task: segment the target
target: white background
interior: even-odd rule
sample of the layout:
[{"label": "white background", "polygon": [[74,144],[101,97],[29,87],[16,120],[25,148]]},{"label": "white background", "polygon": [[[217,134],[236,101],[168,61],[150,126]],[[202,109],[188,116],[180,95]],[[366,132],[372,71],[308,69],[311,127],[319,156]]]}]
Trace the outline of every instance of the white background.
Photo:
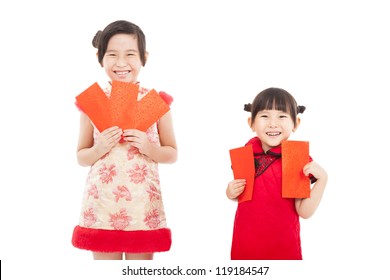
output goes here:
[{"label": "white background", "polygon": [[[38,1],[4,1],[0,4],[1,56],[1,97],[0,110],[1,132],[0,257],[5,279],[83,279],[124,279],[120,270],[128,265],[155,267],[197,267],[211,269],[221,265],[271,266],[267,279],[325,279],[343,277],[383,275],[387,271],[389,246],[389,185],[388,106],[390,62],[389,9],[384,1],[173,1],[77,1]],[[96,81],[106,83],[104,71],[97,62],[91,40],[97,30],[118,19],[129,20],[139,25],[146,35],[149,60],[140,77],[142,85],[165,91],[174,97],[172,111],[180,158],[174,165],[160,165],[162,189],[168,223],[174,237],[171,251],[156,255],[153,263],[109,262],[92,262],[92,253],[73,248],[71,244],[72,231],[78,220],[87,168],[80,167],[75,160],[79,114],[74,105],[74,97]],[[292,93],[300,104],[307,107],[298,130],[291,138],[310,141],[311,156],[329,172],[329,182],[320,207],[312,218],[300,221],[304,262],[229,262],[231,235],[236,204],[225,197],[225,189],[232,176],[228,150],[241,146],[253,135],[246,122],[248,115],[243,109],[243,104],[250,102],[259,91],[271,86],[281,87]]]}]

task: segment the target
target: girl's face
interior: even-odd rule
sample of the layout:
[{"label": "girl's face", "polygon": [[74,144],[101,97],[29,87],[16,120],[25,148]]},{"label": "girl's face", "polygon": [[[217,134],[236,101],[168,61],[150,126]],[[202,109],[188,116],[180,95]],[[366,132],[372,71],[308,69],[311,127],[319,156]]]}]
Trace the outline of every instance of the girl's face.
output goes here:
[{"label": "girl's face", "polygon": [[138,80],[138,75],[141,69],[142,65],[138,48],[136,36],[131,34],[116,34],[110,38],[107,46],[107,50],[103,57],[102,64],[104,68],[106,73],[111,80],[117,80],[125,82],[136,83]]},{"label": "girl's face", "polygon": [[297,120],[297,124],[294,128],[294,124],[293,120],[289,114],[285,112],[276,110],[265,110],[258,112],[252,125],[251,123],[251,119],[248,120],[249,124],[252,129],[258,136],[262,143],[262,147],[265,152],[276,146],[280,145],[283,141],[287,140],[292,132],[296,130],[299,124],[299,117]]}]

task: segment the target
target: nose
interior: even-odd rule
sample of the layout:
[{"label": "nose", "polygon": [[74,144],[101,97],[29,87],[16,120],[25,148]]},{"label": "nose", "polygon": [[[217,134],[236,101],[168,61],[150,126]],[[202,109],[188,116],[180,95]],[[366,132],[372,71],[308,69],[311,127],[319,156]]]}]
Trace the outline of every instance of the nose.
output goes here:
[{"label": "nose", "polygon": [[122,67],[127,66],[127,62],[125,58],[121,56],[118,56],[117,61],[116,59],[116,64],[118,67]]},{"label": "nose", "polygon": [[269,118],[268,126],[271,128],[274,128],[278,126],[277,124],[277,120],[274,118]]}]

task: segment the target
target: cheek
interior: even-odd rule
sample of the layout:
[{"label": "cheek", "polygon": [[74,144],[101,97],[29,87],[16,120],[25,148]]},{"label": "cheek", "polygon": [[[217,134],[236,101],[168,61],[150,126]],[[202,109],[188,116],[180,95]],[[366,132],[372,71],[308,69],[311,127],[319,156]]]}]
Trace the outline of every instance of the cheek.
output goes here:
[{"label": "cheek", "polygon": [[293,124],[290,125],[284,129],[288,132],[294,132],[296,130]]},{"label": "cheek", "polygon": [[255,123],[248,122],[248,125],[250,129],[254,132],[255,132],[256,128],[256,127]]},{"label": "cheek", "polygon": [[132,61],[128,64],[130,64],[132,69],[133,69],[133,71],[139,72],[142,67],[142,63],[139,59],[139,61]]},{"label": "cheek", "polygon": [[262,123],[257,122],[253,125],[252,126],[252,130],[254,133],[255,131],[257,135],[259,135],[264,132],[265,127],[264,126]]}]

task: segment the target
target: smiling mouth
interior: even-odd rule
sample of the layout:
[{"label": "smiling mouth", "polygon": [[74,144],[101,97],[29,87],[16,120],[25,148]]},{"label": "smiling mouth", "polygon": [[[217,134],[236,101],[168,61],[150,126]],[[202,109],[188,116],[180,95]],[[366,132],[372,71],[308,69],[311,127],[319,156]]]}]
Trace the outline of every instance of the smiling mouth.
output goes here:
[{"label": "smiling mouth", "polygon": [[120,75],[125,75],[130,73],[132,71],[128,70],[126,71],[114,71],[115,74]]},{"label": "smiling mouth", "polygon": [[281,135],[281,132],[267,132],[266,135],[269,136],[277,136]]}]

